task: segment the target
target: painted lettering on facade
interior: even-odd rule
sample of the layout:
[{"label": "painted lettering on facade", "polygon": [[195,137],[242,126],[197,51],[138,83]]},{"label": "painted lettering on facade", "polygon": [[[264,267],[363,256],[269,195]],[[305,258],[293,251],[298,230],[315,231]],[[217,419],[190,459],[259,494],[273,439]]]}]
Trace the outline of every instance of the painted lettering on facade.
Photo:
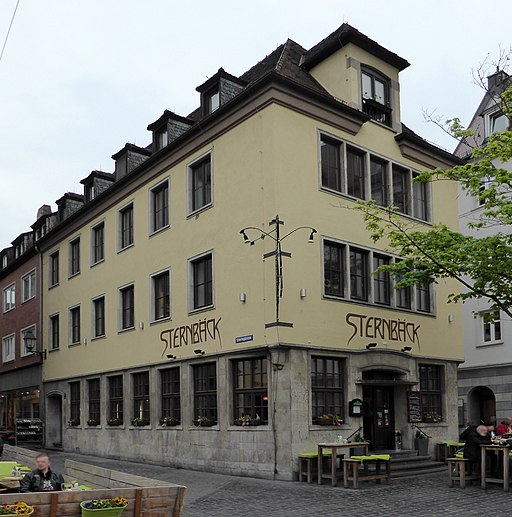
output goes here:
[{"label": "painted lettering on facade", "polygon": [[351,313],[346,314],[346,322],[353,330],[347,344],[351,342],[354,337],[377,339],[395,341],[420,345],[419,330],[421,325],[399,319],[386,319],[378,317],[369,317],[366,315]]},{"label": "painted lettering on facade", "polygon": [[162,358],[168,350],[185,346],[201,344],[211,340],[213,341],[218,340],[222,348],[222,340],[219,325],[221,318],[215,319],[216,318],[208,319],[205,318],[194,323],[162,331],[160,334],[160,340],[165,343]]}]

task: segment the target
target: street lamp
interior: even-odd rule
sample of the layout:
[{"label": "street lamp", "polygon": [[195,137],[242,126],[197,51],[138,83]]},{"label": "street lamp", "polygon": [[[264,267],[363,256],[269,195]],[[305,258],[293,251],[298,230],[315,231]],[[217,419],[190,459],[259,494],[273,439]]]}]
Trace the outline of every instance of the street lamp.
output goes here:
[{"label": "street lamp", "polygon": [[40,351],[34,350],[36,345],[36,337],[32,331],[33,330],[29,330],[24,333],[23,338],[25,345],[25,349],[32,354],[38,354],[41,358],[45,359],[47,358],[47,354],[46,350]]},{"label": "street lamp", "polygon": [[[273,240],[275,244],[275,249],[263,255],[263,259],[275,257],[275,321],[270,323],[265,323],[265,328],[276,327],[293,327],[293,323],[280,321],[279,317],[280,301],[283,291],[283,269],[282,256],[291,258],[291,253],[282,250],[281,242],[294,233],[300,230],[305,229],[311,231],[307,242],[314,243],[314,236],[318,230],[308,226],[301,226],[296,228],[283,236],[280,233],[280,226],[285,223],[276,215],[274,219],[269,222],[269,226],[275,226],[273,230],[267,232],[259,228],[250,226],[242,229],[239,233],[242,235],[245,244],[252,246],[256,241],[265,239],[267,237]],[[260,236],[251,240],[247,234],[248,231],[255,231],[260,233]]]}]

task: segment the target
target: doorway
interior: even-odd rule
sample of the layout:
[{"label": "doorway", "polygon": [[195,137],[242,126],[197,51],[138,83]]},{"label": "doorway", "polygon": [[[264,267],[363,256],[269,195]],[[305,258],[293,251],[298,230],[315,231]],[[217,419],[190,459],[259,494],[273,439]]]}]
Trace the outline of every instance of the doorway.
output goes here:
[{"label": "doorway", "polygon": [[62,448],[62,440],[63,426],[62,417],[63,419],[62,410],[62,394],[58,393],[52,393],[47,396],[46,427],[46,448]]},{"label": "doorway", "polygon": [[370,440],[370,450],[389,450],[394,449],[395,445],[394,397],[394,386],[387,386],[372,385],[363,387],[363,399],[364,407],[363,428],[364,436]]},{"label": "doorway", "polygon": [[485,386],[478,386],[472,390],[468,396],[469,408],[469,418],[471,423],[477,425],[481,423],[496,423],[496,403],[495,396],[492,390]]}]

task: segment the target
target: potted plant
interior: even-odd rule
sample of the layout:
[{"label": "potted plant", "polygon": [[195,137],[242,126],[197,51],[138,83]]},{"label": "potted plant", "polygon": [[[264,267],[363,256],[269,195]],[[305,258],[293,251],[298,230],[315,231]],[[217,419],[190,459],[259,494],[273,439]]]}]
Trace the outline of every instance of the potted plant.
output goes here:
[{"label": "potted plant", "polygon": [[76,427],[80,425],[80,419],[78,418],[74,418],[76,419],[70,419],[68,422],[68,426],[71,427]]},{"label": "potted plant", "polygon": [[197,427],[209,427],[215,425],[215,422],[214,422],[207,417],[205,416],[198,416],[194,421],[194,425]]},{"label": "potted plant", "polygon": [[30,515],[34,512],[34,508],[28,505],[24,502],[21,501],[11,505],[9,504],[4,504],[0,505],[0,516],[7,517],[15,517],[19,515]]},{"label": "potted plant", "polygon": [[234,421],[234,425],[239,426],[247,427],[250,426],[257,426],[261,424],[261,420],[260,416],[256,413],[256,418],[253,419],[251,415],[246,414],[239,417]]},{"label": "potted plant", "polygon": [[100,422],[95,419],[90,419],[88,420],[87,421],[87,425],[90,426],[98,426]]},{"label": "potted plant", "polygon": [[127,506],[128,502],[124,497],[116,497],[114,498],[108,499],[90,500],[81,502],[80,505],[82,513],[82,517],[93,517],[96,515],[103,517],[116,517],[120,515]]},{"label": "potted plant", "polygon": [[343,419],[340,415],[336,414],[323,414],[315,420],[318,425],[327,426],[341,426],[343,423]]},{"label": "potted plant", "polygon": [[429,440],[430,437],[420,429],[417,427],[415,438],[415,448],[418,452],[418,456],[428,456]]},{"label": "potted plant", "polygon": [[114,417],[112,417],[107,420],[107,425],[110,426],[119,426],[123,425],[123,420],[120,418]]},{"label": "potted plant", "polygon": [[149,420],[145,418],[136,417],[131,420],[131,424],[134,426],[140,427],[149,425]]},{"label": "potted plant", "polygon": [[160,421],[160,425],[163,427],[171,427],[176,426],[180,424],[179,420],[173,417],[167,416],[168,417],[163,417]]},{"label": "potted plant", "polygon": [[423,422],[428,423],[438,423],[442,421],[442,417],[439,413],[435,412],[426,412],[423,416]]}]

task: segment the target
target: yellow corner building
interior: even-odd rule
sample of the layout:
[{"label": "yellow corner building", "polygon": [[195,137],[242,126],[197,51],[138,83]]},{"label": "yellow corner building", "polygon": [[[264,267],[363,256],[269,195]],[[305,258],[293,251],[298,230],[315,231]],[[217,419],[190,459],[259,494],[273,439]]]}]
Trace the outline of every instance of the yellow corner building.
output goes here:
[{"label": "yellow corner building", "polygon": [[59,210],[48,219],[48,230],[38,239],[43,269],[43,333],[48,353],[43,372],[47,446],[189,468],[281,479],[296,479],[298,453],[315,450],[318,443],[358,434],[369,440],[373,450],[395,450],[398,439],[404,449],[412,449],[417,425],[431,436],[431,451],[436,440],[457,437],[456,365],[463,359],[459,308],[446,303],[447,294],[457,288],[448,281],[423,288],[395,290],[386,274],[373,275],[375,268],[397,258],[371,241],[355,204],[358,199],[374,199],[379,205],[396,205],[404,217],[426,228],[437,221],[457,227],[456,184],[426,185],[412,183],[413,176],[426,168],[452,167],[458,159],[420,138],[401,123],[399,73],[410,64],[346,23],[308,51],[290,39],[238,78],[221,69],[198,89],[201,107],[186,117],[167,111],[149,127],[153,143],[143,148],[128,144],[114,155],[115,173],[94,171],[82,181],[85,194],[66,194],[58,202]]}]

